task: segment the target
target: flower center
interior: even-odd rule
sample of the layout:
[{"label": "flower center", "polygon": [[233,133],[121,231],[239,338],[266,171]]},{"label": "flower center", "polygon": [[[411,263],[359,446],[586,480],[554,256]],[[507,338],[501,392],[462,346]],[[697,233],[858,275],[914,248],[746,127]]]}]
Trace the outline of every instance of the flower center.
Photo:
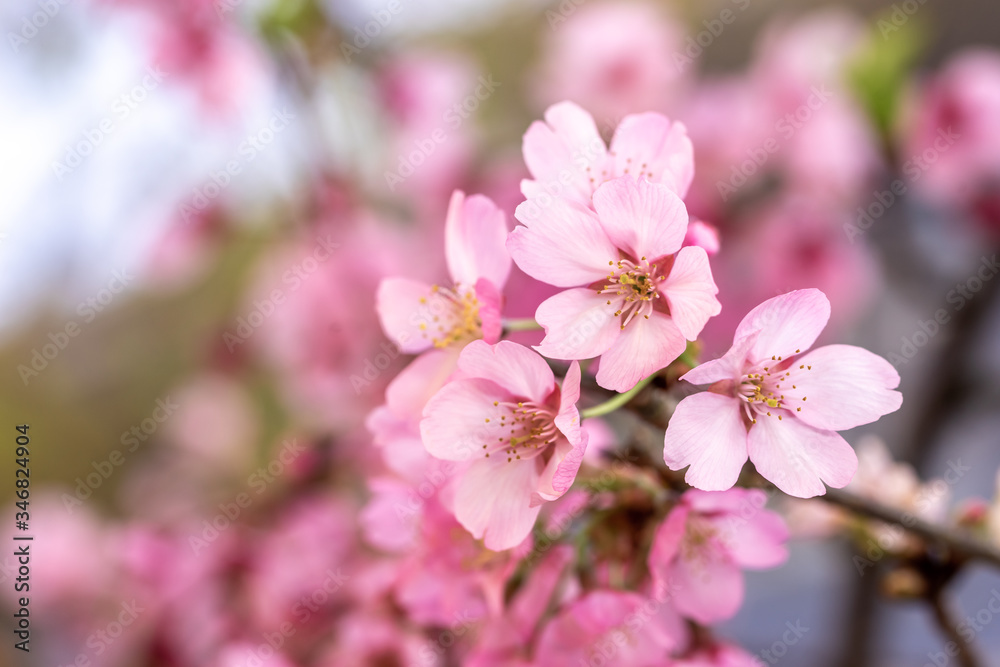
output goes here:
[{"label": "flower center", "polygon": [[482,337],[482,324],[479,314],[479,301],[473,289],[464,288],[457,284],[453,290],[433,285],[429,297],[421,297],[420,302],[422,309],[418,315],[423,319],[419,325],[423,338],[429,338],[435,348],[443,348],[455,343],[468,342]]},{"label": "flower center", "polygon": [[642,257],[638,263],[628,259],[621,259],[616,262],[612,260],[608,263],[612,268],[607,277],[605,283],[598,293],[609,295],[607,304],[616,308],[614,317],[622,317],[621,329],[625,329],[626,325],[638,314],[647,320],[654,307],[654,302],[661,297],[656,287],[664,277],[660,272],[660,268],[657,264],[649,262],[646,257]]},{"label": "flower center", "polygon": [[[756,423],[758,416],[773,417],[771,410],[785,410],[800,412],[807,398],[796,384],[796,378],[813,369],[811,365],[795,363],[795,356],[785,359],[780,356],[772,356],[770,361],[760,362],[746,369],[736,389],[737,397],[743,398],[745,414],[751,423]],[[783,418],[781,414],[776,414],[779,421]],[[796,350],[797,355],[801,350]]]},{"label": "flower center", "polygon": [[497,416],[484,420],[494,427],[489,437],[490,441],[482,446],[486,458],[499,454],[506,457],[508,462],[524,459],[529,459],[544,453],[547,448],[555,442],[559,432],[554,422],[555,412],[551,407],[528,401],[515,402],[509,401],[495,401],[493,406],[497,408]]}]

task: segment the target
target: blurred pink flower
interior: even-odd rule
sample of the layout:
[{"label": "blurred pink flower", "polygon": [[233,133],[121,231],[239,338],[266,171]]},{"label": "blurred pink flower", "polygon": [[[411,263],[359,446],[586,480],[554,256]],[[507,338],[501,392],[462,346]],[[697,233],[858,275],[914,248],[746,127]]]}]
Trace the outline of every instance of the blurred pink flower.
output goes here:
[{"label": "blurred pink flower", "polygon": [[904,176],[918,183],[917,187],[931,200],[971,210],[994,229],[1000,230],[1000,207],[994,202],[1000,191],[1000,124],[997,120],[1000,109],[1000,51],[983,49],[964,51],[948,61],[941,71],[920,86],[904,108],[908,118],[904,118],[903,157],[905,161],[902,167]]},{"label": "blurred pink flower", "polygon": [[763,509],[767,497],[762,491],[736,488],[721,492],[687,491],[657,530],[647,563],[655,581],[673,591],[673,603],[680,614],[704,625],[731,618],[742,604],[744,592],[742,569],[759,569],[775,567],[788,559],[785,543],[789,535],[784,520],[776,513]]},{"label": "blurred pink flower", "polygon": [[666,663],[666,652],[677,647],[679,641],[658,620],[655,614],[651,616],[644,610],[648,599],[634,592],[606,590],[595,590],[568,605],[544,627],[539,638],[534,662],[537,666],[590,664],[593,657],[600,655],[605,660],[600,664],[627,667],[657,667]]},{"label": "blurred pink flower", "polygon": [[899,385],[899,375],[885,359],[856,346],[831,345],[808,351],[829,319],[830,303],[821,291],[807,288],[767,300],[749,313],[737,328],[732,348],[721,358],[700,365],[681,378],[695,384],[711,384],[709,391],[683,398],[671,418],[665,435],[664,460],[673,471],[690,465],[685,481],[702,490],[723,490],[733,487],[748,456],[760,473],[787,494],[801,498],[825,494],[824,482],[839,489],[851,481],[858,465],[854,450],[836,431],[869,423],[899,408],[903,397],[893,389]]},{"label": "blurred pink flower", "polygon": [[543,219],[530,220],[519,214],[530,201],[518,207],[518,217],[526,226],[516,228],[509,237],[508,248],[520,268],[541,281],[570,288],[541,303],[535,316],[547,333],[538,350],[545,356],[558,359],[583,359],[602,356],[596,380],[603,387],[622,392],[634,386],[640,379],[669,364],[686,349],[686,340],[695,340],[709,318],[721,312],[706,252],[698,246],[681,247],[689,224],[684,204],[670,188],[627,176],[605,183],[593,195],[594,212],[561,199],[552,200]]},{"label": "blurred pink flower", "polygon": [[545,43],[541,66],[534,84],[535,95],[544,105],[560,100],[572,100],[591,110],[605,126],[613,127],[625,114],[647,111],[661,111],[668,107],[685,80],[686,64],[682,55],[683,44],[680,27],[655,4],[641,2],[605,2],[576,7],[568,15],[553,6],[546,14],[551,32]]},{"label": "blurred pink flower", "polygon": [[458,364],[465,376],[444,386],[427,404],[420,427],[424,445],[433,456],[452,461],[470,461],[482,454],[458,478],[454,507],[459,522],[490,549],[503,550],[517,546],[529,535],[542,503],[563,496],[573,482],[586,449],[587,437],[580,427],[579,414],[575,404],[580,394],[580,366],[573,362],[560,389],[551,370],[541,357],[524,347],[505,340],[493,346],[478,340],[463,349]]},{"label": "blurred pink flower", "polygon": [[739,647],[721,643],[707,648],[701,648],[693,653],[671,663],[671,667],[760,667],[762,662]]}]

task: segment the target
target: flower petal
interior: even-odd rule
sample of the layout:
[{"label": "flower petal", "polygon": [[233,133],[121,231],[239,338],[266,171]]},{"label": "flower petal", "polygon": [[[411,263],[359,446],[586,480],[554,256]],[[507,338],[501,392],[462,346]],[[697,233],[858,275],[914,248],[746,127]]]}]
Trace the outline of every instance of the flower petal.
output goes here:
[{"label": "flower petal", "polygon": [[748,356],[753,362],[774,356],[788,357],[800,350],[804,351],[811,347],[825,326],[830,316],[830,304],[824,293],[816,289],[804,289],[790,292],[768,300],[755,307],[741,322],[734,337],[734,341],[754,331],[761,332]]},{"label": "flower petal", "polygon": [[696,367],[684,375],[679,379],[698,385],[704,385],[726,380],[736,381],[741,377],[749,352],[755,344],[760,332],[753,332],[750,334],[737,340],[724,356],[704,363]]},{"label": "flower petal", "polygon": [[677,470],[690,466],[684,479],[692,486],[707,491],[722,491],[733,487],[747,458],[747,432],[743,421],[739,399],[710,392],[704,392],[684,398],[678,405],[670,419],[664,440],[664,461],[670,469]]},{"label": "flower petal", "polygon": [[450,313],[453,305],[442,296],[432,291],[431,286],[419,281],[403,278],[394,277],[384,279],[379,285],[376,295],[376,309],[385,334],[405,353],[410,354],[420,352],[432,346],[432,341],[427,332],[431,325],[434,313]]},{"label": "flower petal", "polygon": [[706,543],[694,554],[686,558],[682,555],[674,564],[671,583],[676,586],[675,605],[680,614],[703,624],[709,624],[730,618],[740,609],[744,595],[744,578],[740,568],[726,558],[725,553],[714,548],[710,543]]},{"label": "flower petal", "polygon": [[511,393],[515,397],[527,399],[541,403],[545,402],[555,388],[555,380],[552,370],[539,354],[526,347],[510,341],[502,341],[492,346],[480,340],[471,342],[463,349],[458,362],[459,368],[470,377],[490,380]]},{"label": "flower petal", "polygon": [[847,345],[828,345],[809,352],[796,360],[796,365],[805,365],[808,369],[799,371],[795,376],[796,390],[809,400],[801,402],[801,411],[796,413],[797,418],[818,429],[838,431],[873,422],[882,416],[898,409],[902,402],[902,395],[894,390],[901,380],[893,366],[885,359],[863,348]]},{"label": "flower petal", "polygon": [[490,280],[483,278],[475,283],[475,295],[479,302],[478,312],[483,338],[488,343],[492,344],[498,342],[502,335],[502,324],[501,311],[502,297],[497,288]]},{"label": "flower petal", "polygon": [[526,198],[534,199],[544,194],[552,196],[556,190],[559,195],[588,206],[594,189],[590,177],[590,173],[599,173],[607,159],[607,149],[590,114],[573,102],[562,102],[549,107],[545,114],[545,122],[537,121],[530,126],[523,139],[523,153],[525,162],[535,181],[522,181],[522,191]]},{"label": "flower petal", "polygon": [[596,379],[600,386],[620,392],[628,391],[641,379],[667,366],[685,350],[687,344],[675,323],[668,316],[655,312],[648,319],[637,317],[625,327],[607,352],[602,355]]},{"label": "flower petal", "polygon": [[535,349],[544,356],[555,359],[586,359],[601,355],[609,349],[621,333],[620,318],[613,315],[615,306],[608,306],[606,297],[589,288],[575,288],[558,293],[541,303],[536,312],[536,320],[546,331],[545,339]]},{"label": "flower petal", "polygon": [[625,176],[603,183],[594,193],[593,205],[602,226],[614,245],[627,251],[637,260],[643,257],[652,260],[674,254],[680,249],[687,230],[688,218],[687,210],[679,197],[666,186],[653,184],[643,179],[637,180],[631,176]]},{"label": "flower petal", "polygon": [[446,348],[429,350],[417,357],[398,374],[389,384],[386,389],[386,404],[395,415],[419,420],[428,401],[448,380],[456,370],[459,351],[455,346]]},{"label": "flower petal", "polygon": [[679,122],[672,122],[660,113],[648,112],[629,115],[622,119],[616,130],[611,143],[611,152],[615,157],[615,173],[633,173],[638,177],[646,177],[652,182],[666,185],[681,198],[685,197],[694,175],[694,164],[693,145],[683,124]]},{"label": "flower petal", "polygon": [[788,550],[785,545],[789,536],[789,530],[783,518],[775,512],[763,509],[762,505],[752,505],[741,508],[741,514],[722,517],[715,520],[718,531],[717,537],[728,553],[730,559],[739,566],[746,569],[763,569],[779,566],[788,559]]},{"label": "flower petal", "polygon": [[476,378],[455,380],[447,384],[430,399],[425,407],[420,425],[421,437],[425,447],[431,455],[441,459],[457,461],[469,460],[480,456],[483,444],[492,443],[505,432],[496,419],[496,409],[493,402],[510,398],[507,391],[492,381]]},{"label": "flower petal", "polygon": [[587,449],[589,433],[581,428],[581,421],[576,403],[579,399],[581,374],[579,363],[574,361],[568,370],[562,385],[559,412],[554,421],[556,426],[564,437],[557,440],[554,453],[541,474],[537,495],[532,502],[536,504],[542,501],[550,501],[561,497],[570,487],[575,479]]},{"label": "flower petal", "polygon": [[540,510],[540,506],[531,507],[529,503],[531,495],[537,487],[539,475],[535,459],[509,463],[502,460],[493,461],[483,460],[472,464],[465,472],[458,484],[454,505],[457,519],[476,539],[483,539],[486,547],[497,552],[518,546],[530,533]]},{"label": "flower petal", "polygon": [[691,246],[683,248],[677,253],[674,263],[666,280],[661,283],[659,290],[669,304],[671,317],[687,340],[695,340],[710,318],[721,313],[721,305],[715,296],[718,292],[711,270],[707,253],[703,248]]},{"label": "flower petal", "polygon": [[485,278],[498,288],[505,286],[511,267],[511,260],[506,248],[508,229],[505,214],[488,197],[481,195],[465,196],[463,192],[456,190],[452,195],[445,223],[445,251],[447,264],[452,278],[457,283],[472,286],[481,278]]},{"label": "flower petal", "polygon": [[[795,418],[794,413],[783,410],[772,410],[772,417],[757,417],[757,423],[750,428],[747,440],[749,456],[759,473],[787,494],[804,499],[825,494],[824,482],[835,488],[841,488],[849,483],[857,468],[857,457],[848,443],[836,432],[816,429]],[[776,419],[778,414],[782,414],[783,420]]]},{"label": "flower petal", "polygon": [[608,273],[609,262],[618,260],[621,254],[610,240],[593,212],[558,198],[548,201],[545,207],[531,200],[523,202],[517,207],[515,215],[525,226],[516,227],[508,237],[507,247],[513,259],[524,272],[542,282],[561,287],[571,287],[589,284],[604,279]]}]

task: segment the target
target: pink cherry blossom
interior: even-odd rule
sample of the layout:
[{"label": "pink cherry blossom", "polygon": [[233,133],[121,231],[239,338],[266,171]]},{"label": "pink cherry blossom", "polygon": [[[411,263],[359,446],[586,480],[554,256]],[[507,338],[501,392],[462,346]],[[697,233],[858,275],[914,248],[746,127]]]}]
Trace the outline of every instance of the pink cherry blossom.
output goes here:
[{"label": "pink cherry blossom", "polygon": [[515,229],[507,240],[511,255],[522,270],[541,281],[570,288],[544,301],[535,314],[547,334],[537,351],[554,359],[583,359],[602,356],[597,381],[603,387],[622,392],[631,388],[642,378],[666,366],[684,351],[687,340],[695,340],[709,318],[721,312],[706,250],[697,246],[681,247],[688,228],[688,215],[678,195],[666,186],[627,176],[603,184],[593,195],[594,211],[561,199],[553,200],[540,219],[522,215],[533,202],[526,202],[518,208],[517,218],[526,225]]},{"label": "pink cherry blossom", "polygon": [[702,364],[681,377],[694,384],[711,385],[709,391],[687,397],[679,403],[665,434],[664,460],[674,471],[690,465],[685,479],[691,485],[704,490],[724,490],[733,487],[748,456],[759,473],[789,495],[805,498],[825,494],[824,482],[838,489],[850,482],[858,465],[853,448],[836,432],[866,424],[898,409],[902,402],[897,371],[886,360],[862,348],[846,345],[830,345],[808,351],[830,318],[830,303],[821,291],[807,288],[767,300],[751,311],[737,328],[732,348],[721,358]]},{"label": "pink cherry blossom", "polygon": [[720,643],[707,648],[703,648],[671,663],[672,667],[761,667],[762,662],[739,647]]},{"label": "pink cherry blossom", "polygon": [[788,537],[788,531],[782,518],[776,513],[763,509],[767,497],[762,491],[737,488],[722,492],[687,491],[657,530],[648,561],[654,580],[674,590],[674,604],[679,614],[704,624],[731,618],[742,604],[744,589],[742,569],[758,569],[774,567],[784,562],[788,554],[784,545]]},{"label": "pink cherry blossom", "polygon": [[545,114],[545,122],[535,121],[523,136],[523,151],[525,162],[534,179],[522,181],[522,192],[531,202],[518,208],[523,212],[517,218],[524,222],[522,215],[538,217],[540,207],[548,208],[547,203],[553,198],[562,198],[589,207],[594,192],[605,181],[628,174],[667,186],[680,197],[684,197],[694,176],[693,149],[683,124],[671,121],[661,114],[650,112],[625,116],[618,125],[608,150],[592,117],[586,110],[571,102],[562,102],[550,107]]},{"label": "pink cherry blossom", "polygon": [[[677,646],[676,638],[643,609],[648,600],[637,593],[613,590],[595,590],[567,606],[545,628],[539,638],[534,665],[580,665],[597,664],[634,667],[653,667],[664,664],[667,652]],[[599,663],[592,661],[599,656],[604,659]]]},{"label": "pink cherry blossom", "polygon": [[682,27],[664,13],[663,7],[646,2],[618,2],[585,3],[569,13],[555,9],[545,12],[551,30],[549,34],[534,85],[536,98],[546,104],[565,99],[575,100],[589,109],[605,124],[617,122],[624,114],[652,110],[664,110],[687,80],[682,53],[684,47]]},{"label": "pink cherry blossom", "polygon": [[500,292],[505,284],[511,268],[511,260],[504,247],[507,231],[505,216],[489,199],[480,195],[466,196],[459,190],[452,195],[445,225],[445,255],[452,286],[438,286],[403,278],[390,278],[383,280],[378,289],[376,307],[385,333],[406,353],[418,353],[433,347],[440,348],[463,345],[473,339],[484,338],[489,342],[496,342],[500,336]]},{"label": "pink cherry blossom", "polygon": [[434,457],[456,461],[476,461],[459,474],[453,507],[460,523],[491,550],[504,550],[519,545],[529,534],[543,502],[559,498],[571,487],[588,444],[575,404],[580,394],[580,366],[573,362],[560,389],[548,364],[532,350],[506,340],[492,346],[483,341],[474,341],[464,348],[457,364],[467,377],[447,383],[426,405],[420,431],[426,448]]}]

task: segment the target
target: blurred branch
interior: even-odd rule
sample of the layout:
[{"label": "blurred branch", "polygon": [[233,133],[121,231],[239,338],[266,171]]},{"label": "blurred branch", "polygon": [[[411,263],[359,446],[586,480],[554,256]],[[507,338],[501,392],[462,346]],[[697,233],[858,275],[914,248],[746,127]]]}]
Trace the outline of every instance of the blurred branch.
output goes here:
[{"label": "blurred branch", "polygon": [[928,601],[933,611],[936,622],[951,644],[955,645],[959,663],[964,667],[979,667],[984,664],[978,658],[973,649],[971,643],[967,643],[958,630],[958,625],[955,620],[955,615],[942,587],[928,595]]}]

